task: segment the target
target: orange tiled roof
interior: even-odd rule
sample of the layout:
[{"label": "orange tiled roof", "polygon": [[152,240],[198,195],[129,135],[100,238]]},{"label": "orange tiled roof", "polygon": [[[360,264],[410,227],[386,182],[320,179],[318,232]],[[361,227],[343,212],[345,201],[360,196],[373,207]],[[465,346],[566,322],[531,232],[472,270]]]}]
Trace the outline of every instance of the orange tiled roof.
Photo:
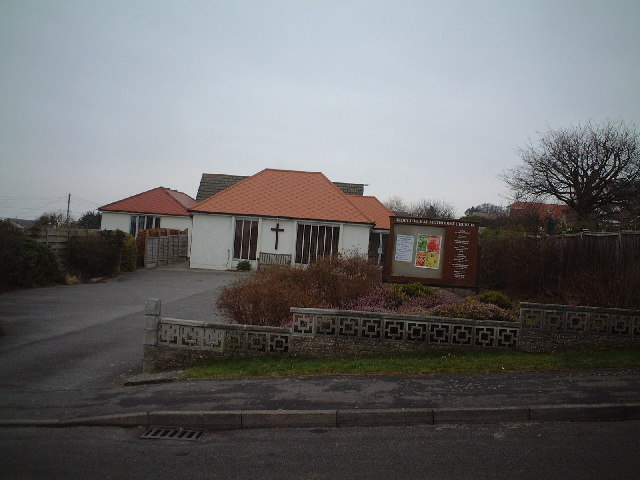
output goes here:
[{"label": "orange tiled roof", "polygon": [[371,196],[351,196],[350,194],[349,198],[354,205],[366,215],[366,216],[375,221],[375,228],[380,229],[390,229],[390,216],[395,215],[386,206],[375,197]]},{"label": "orange tiled roof", "polygon": [[356,223],[374,224],[373,220],[364,213],[336,186],[323,173],[286,170],[266,169],[216,194],[192,207],[189,211],[194,212],[289,218]]},{"label": "orange tiled roof", "polygon": [[110,211],[140,213],[156,214],[160,215],[189,216],[188,209],[197,203],[196,201],[188,195],[178,191],[163,187],[157,187],[157,188],[132,196],[101,207],[97,210],[104,211]]}]

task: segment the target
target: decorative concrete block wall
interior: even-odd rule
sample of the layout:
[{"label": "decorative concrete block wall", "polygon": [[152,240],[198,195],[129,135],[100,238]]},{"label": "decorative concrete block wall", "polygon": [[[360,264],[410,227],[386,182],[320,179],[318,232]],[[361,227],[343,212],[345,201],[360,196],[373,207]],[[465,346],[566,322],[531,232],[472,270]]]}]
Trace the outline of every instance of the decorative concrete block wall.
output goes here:
[{"label": "decorative concrete block wall", "polygon": [[171,368],[179,368],[198,359],[211,358],[224,358],[233,354],[258,355],[273,352],[288,352],[294,354],[318,356],[345,356],[402,351],[412,351],[441,347],[502,348],[517,346],[519,324],[511,322],[485,321],[363,312],[300,308],[291,308],[293,325],[287,328],[211,323],[197,321],[161,318],[161,300],[148,300],[145,311],[146,315],[144,371],[149,372]]},{"label": "decorative concrete block wall", "polygon": [[292,323],[289,328],[214,323],[186,320],[162,318],[160,300],[148,300],[146,306],[144,371],[148,372],[172,368],[180,368],[198,359],[228,357],[233,354],[258,355],[277,352],[324,357],[355,356],[376,353],[423,350],[429,348],[506,348],[513,347],[532,352],[542,352],[565,348],[620,346],[640,343],[640,311],[526,303],[521,304],[520,322],[510,322],[389,314],[384,313],[303,308],[291,308]]},{"label": "decorative concrete block wall", "polygon": [[592,307],[529,303],[520,303],[520,322],[522,326],[519,344],[520,348],[529,351],[547,351],[562,348],[621,346],[640,343],[640,311],[635,310],[611,309]]},{"label": "decorative concrete block wall", "polygon": [[145,346],[143,370],[148,372],[172,368],[179,368],[196,360],[207,358],[225,358],[235,353],[247,355],[257,355],[273,352],[289,352],[290,329],[264,326],[227,324],[168,318],[161,318],[161,300],[148,300],[145,309],[146,320],[145,335]]},{"label": "decorative concrete block wall", "polygon": [[519,324],[511,322],[491,321],[408,315],[402,315],[371,312],[329,310],[308,308],[291,308],[293,319],[292,332],[293,336],[327,337],[357,340],[359,339],[374,340],[383,343],[389,341],[398,341],[411,343],[422,346],[460,346],[482,348],[501,348],[515,346],[517,342]]}]

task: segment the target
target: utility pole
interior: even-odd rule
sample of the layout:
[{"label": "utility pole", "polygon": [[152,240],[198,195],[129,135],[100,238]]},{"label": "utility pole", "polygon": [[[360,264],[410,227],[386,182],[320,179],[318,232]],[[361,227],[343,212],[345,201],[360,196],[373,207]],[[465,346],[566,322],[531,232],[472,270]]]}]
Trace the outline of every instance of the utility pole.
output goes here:
[{"label": "utility pole", "polygon": [[65,225],[67,225],[67,227],[69,223],[70,209],[70,201],[71,195],[69,192],[68,196],[67,209],[66,220]]}]

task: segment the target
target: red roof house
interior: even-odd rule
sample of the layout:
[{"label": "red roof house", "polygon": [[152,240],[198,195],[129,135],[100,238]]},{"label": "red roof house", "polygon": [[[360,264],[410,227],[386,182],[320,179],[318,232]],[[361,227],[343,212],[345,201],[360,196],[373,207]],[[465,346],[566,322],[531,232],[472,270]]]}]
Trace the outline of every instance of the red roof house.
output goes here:
[{"label": "red roof house", "polygon": [[168,228],[184,230],[191,227],[190,213],[188,209],[195,205],[196,201],[187,194],[164,187],[159,187],[103,206],[98,209],[102,214],[101,229],[119,229],[135,235],[138,230],[146,228]]},{"label": "red roof house", "polygon": [[508,206],[509,216],[518,216],[533,215],[537,216],[540,221],[545,221],[550,219],[563,224],[570,223],[576,220],[576,215],[573,209],[567,205],[532,202],[515,202]]}]

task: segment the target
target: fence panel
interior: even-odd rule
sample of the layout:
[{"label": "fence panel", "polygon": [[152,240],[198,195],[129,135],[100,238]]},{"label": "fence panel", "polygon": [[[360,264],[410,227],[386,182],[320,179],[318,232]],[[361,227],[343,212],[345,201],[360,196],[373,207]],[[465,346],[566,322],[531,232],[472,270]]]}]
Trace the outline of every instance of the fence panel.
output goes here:
[{"label": "fence panel", "polygon": [[146,233],[144,263],[145,268],[155,268],[160,265],[166,265],[183,261],[187,258],[188,246],[188,233],[171,234],[169,229],[164,229],[159,232],[159,236],[155,237],[151,237],[148,232]]},{"label": "fence panel", "polygon": [[88,236],[100,230],[94,229],[85,229],[46,228],[34,231],[31,231],[28,235],[35,240],[48,246],[54,253],[59,263],[66,266],[68,260],[69,250],[68,246],[70,238],[76,236]]}]

